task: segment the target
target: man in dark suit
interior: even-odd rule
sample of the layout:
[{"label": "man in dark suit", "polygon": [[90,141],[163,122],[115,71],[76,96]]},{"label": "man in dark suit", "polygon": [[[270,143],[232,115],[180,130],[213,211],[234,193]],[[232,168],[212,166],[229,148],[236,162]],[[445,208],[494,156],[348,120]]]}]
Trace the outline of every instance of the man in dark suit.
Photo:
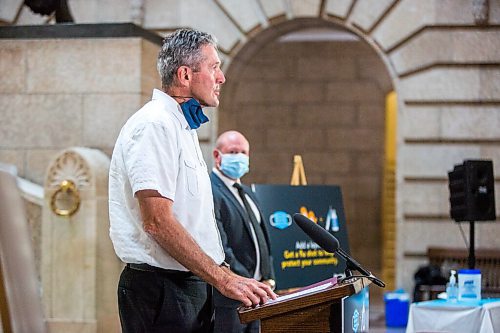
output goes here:
[{"label": "man in dark suit", "polygon": [[[224,249],[227,262],[235,273],[249,278],[253,278],[267,284],[274,289],[275,284],[270,253],[270,244],[262,213],[258,207],[256,198],[248,186],[241,184],[240,178],[249,171],[249,143],[243,135],[236,131],[229,131],[219,135],[213,154],[215,165],[210,175],[214,200],[215,215]],[[225,297],[215,290],[214,298],[215,312],[215,333],[258,332],[260,323],[256,321],[246,324],[241,324],[236,310],[240,303]]]}]

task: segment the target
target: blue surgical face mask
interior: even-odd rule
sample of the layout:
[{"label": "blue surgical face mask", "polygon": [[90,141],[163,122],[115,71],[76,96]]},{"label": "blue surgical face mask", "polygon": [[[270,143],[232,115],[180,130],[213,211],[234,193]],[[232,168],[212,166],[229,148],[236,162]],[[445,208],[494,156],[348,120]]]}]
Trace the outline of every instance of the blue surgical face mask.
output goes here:
[{"label": "blue surgical face mask", "polygon": [[209,121],[208,117],[203,113],[201,106],[197,100],[191,97],[189,100],[180,104],[182,110],[186,120],[188,123],[191,129],[195,129],[199,128],[201,124]]},{"label": "blue surgical face mask", "polygon": [[223,173],[227,176],[233,179],[239,179],[249,171],[249,157],[243,153],[233,154],[221,154],[221,163],[220,168]]}]

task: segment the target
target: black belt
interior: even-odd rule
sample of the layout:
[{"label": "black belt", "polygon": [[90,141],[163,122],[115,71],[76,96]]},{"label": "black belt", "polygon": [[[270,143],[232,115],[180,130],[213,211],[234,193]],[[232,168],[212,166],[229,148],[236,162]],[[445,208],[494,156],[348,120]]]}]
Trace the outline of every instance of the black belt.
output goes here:
[{"label": "black belt", "polygon": [[148,272],[152,272],[164,274],[173,276],[178,277],[190,277],[195,275],[192,272],[188,271],[183,271],[166,269],[157,267],[142,263],[141,264],[131,263],[126,263],[128,268],[140,271]]}]

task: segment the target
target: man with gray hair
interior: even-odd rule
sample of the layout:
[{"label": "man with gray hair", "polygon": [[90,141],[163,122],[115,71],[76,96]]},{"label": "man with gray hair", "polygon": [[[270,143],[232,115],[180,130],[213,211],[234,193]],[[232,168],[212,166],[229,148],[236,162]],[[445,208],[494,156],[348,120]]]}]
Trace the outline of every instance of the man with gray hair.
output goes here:
[{"label": "man with gray hair", "polygon": [[261,304],[276,297],[269,286],[254,279],[245,278],[232,273],[224,261],[224,252],[214,216],[213,199],[208,171],[200,149],[196,129],[209,119],[203,114],[202,106],[218,107],[221,86],[225,81],[220,65],[215,38],[209,34],[189,29],[181,29],[166,37],[158,57],[158,68],[162,83],[162,91],[154,89],[152,100],[132,116],[123,127],[116,142],[110,166],[109,185],[110,236],[117,255],[126,265],[121,275],[118,287],[118,301],[123,332],[211,332],[213,325],[212,290],[210,284],[227,297],[240,301],[246,306]]}]

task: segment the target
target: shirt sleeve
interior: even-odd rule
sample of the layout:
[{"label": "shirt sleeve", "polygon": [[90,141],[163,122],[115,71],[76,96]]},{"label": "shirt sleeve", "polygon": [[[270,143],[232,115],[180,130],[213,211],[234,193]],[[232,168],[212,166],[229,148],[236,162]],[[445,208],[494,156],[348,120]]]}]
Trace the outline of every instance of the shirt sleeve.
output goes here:
[{"label": "shirt sleeve", "polygon": [[175,130],[167,128],[164,124],[150,122],[139,124],[135,129],[126,144],[124,156],[126,169],[134,196],[139,190],[156,190],[163,196],[172,200],[175,198],[176,181],[179,168],[179,156]]}]

